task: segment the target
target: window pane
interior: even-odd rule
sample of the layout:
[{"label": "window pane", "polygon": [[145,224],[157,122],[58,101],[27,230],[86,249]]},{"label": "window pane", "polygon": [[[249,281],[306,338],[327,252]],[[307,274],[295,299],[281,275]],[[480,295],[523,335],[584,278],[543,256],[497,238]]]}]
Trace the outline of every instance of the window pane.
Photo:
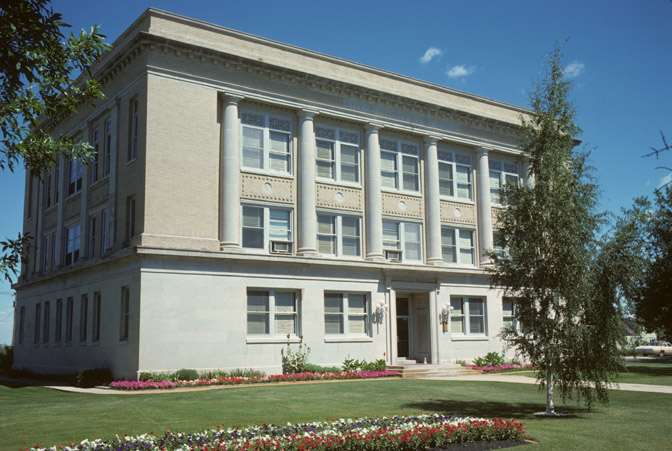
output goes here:
[{"label": "window pane", "polygon": [[473,251],[474,247],[473,240],[473,232],[469,231],[459,230],[460,248],[460,263],[465,264],[473,264]]},{"label": "window pane", "polygon": [[297,331],[296,330],[296,319],[295,315],[276,315],[275,334],[285,335],[290,334],[295,335]]},{"label": "window pane", "polygon": [[246,127],[243,127],[242,133],[243,147],[243,167],[259,168],[263,168],[263,130]]},{"label": "window pane", "polygon": [[249,334],[270,334],[269,325],[268,314],[248,313],[247,332]]},{"label": "window pane", "polygon": [[455,299],[451,299],[451,305],[453,308],[453,314],[456,315],[461,315],[463,314],[462,305],[462,299],[460,298],[453,298]]},{"label": "window pane", "polygon": [[381,152],[381,166],[382,186],[390,188],[396,188],[396,174],[397,170],[396,163],[396,155],[384,152]]},{"label": "window pane", "polygon": [[334,223],[335,217],[326,215],[318,215],[318,233],[321,234],[330,234],[328,235],[334,234]]},{"label": "window pane", "polygon": [[317,237],[318,252],[324,254],[335,255],[335,246],[336,236],[325,236],[321,235]]},{"label": "window pane", "polygon": [[296,313],[295,293],[291,292],[275,292],[275,302],[276,312],[285,313]]},{"label": "window pane", "polygon": [[366,306],[365,295],[360,295],[350,294],[348,297],[348,305],[350,314],[366,314]]},{"label": "window pane", "polygon": [[354,334],[366,334],[366,316],[349,316],[348,321],[349,333]]},{"label": "window pane", "polygon": [[460,315],[460,317],[455,317],[456,316],[451,316],[451,333],[462,333],[464,332],[463,327],[463,319]]},{"label": "window pane", "polygon": [[248,311],[255,312],[268,312],[269,308],[269,291],[248,291],[247,296],[247,303]]},{"label": "window pane", "polygon": [[289,156],[285,154],[279,154],[271,153],[269,156],[270,169],[274,171],[285,172],[289,172]]},{"label": "window pane", "polygon": [[360,243],[359,239],[355,238],[351,238],[343,237],[342,241],[343,251],[343,255],[350,256],[361,256],[360,247]]},{"label": "window pane", "polygon": [[291,241],[290,226],[290,215],[289,211],[283,210],[269,210],[270,221],[269,234],[271,240]]},{"label": "window pane", "polygon": [[490,189],[491,200],[494,204],[499,202],[500,174],[501,173],[494,171],[490,171],[489,175]]},{"label": "window pane", "polygon": [[332,161],[334,160],[333,151],[333,143],[318,140],[316,143],[316,154],[317,158],[321,160]]},{"label": "window pane", "polygon": [[351,182],[359,182],[359,162],[358,157],[359,153],[357,147],[345,145],[341,144],[341,180]]},{"label": "window pane", "polygon": [[261,208],[243,206],[243,217],[242,246],[250,248],[263,248],[264,244],[263,217],[263,209]]},{"label": "window pane", "polygon": [[456,166],[457,176],[457,196],[460,198],[467,199],[471,200],[471,168],[462,166]]},{"label": "window pane", "polygon": [[335,254],[335,245],[336,241],[335,230],[335,217],[326,215],[318,215],[318,234],[317,239],[318,243],[318,252],[325,254]]},{"label": "window pane", "polygon": [[261,208],[243,206],[243,227],[263,227],[263,209]]},{"label": "window pane", "polygon": [[339,315],[325,314],[325,334],[344,334],[343,320],[343,316]]},{"label": "window pane", "polygon": [[385,249],[398,249],[400,248],[398,228],[398,224],[389,222],[383,222],[383,244]]},{"label": "window pane", "polygon": [[469,334],[482,334],[485,332],[484,325],[484,309],[483,300],[471,299],[469,301]]},{"label": "window pane", "polygon": [[269,157],[270,169],[274,171],[286,172],[290,172],[289,167],[290,163],[289,146],[289,136],[285,134],[274,132],[270,132],[270,150]]},{"label": "window pane", "polygon": [[403,180],[403,189],[407,190],[418,191],[419,189],[418,164],[418,160],[415,157],[402,156]]},{"label": "window pane", "polygon": [[509,186],[518,187],[519,183],[519,179],[517,175],[510,174],[506,174],[505,177],[505,182],[507,186]]},{"label": "window pane", "polygon": [[457,263],[457,254],[456,250],[457,248],[455,240],[455,229],[443,227],[442,230],[442,257],[444,262],[451,263]]},{"label": "window pane", "polygon": [[510,299],[503,299],[502,303],[503,305],[503,315],[506,316],[512,316],[513,314],[513,301]]},{"label": "window pane", "polygon": [[325,293],[324,295],[325,309],[325,313],[343,313],[343,304],[342,300],[343,298],[342,294],[338,293]]},{"label": "window pane", "polygon": [[422,255],[421,250],[421,246],[420,225],[406,223],[404,226],[404,255],[405,259],[414,260],[420,260]]}]

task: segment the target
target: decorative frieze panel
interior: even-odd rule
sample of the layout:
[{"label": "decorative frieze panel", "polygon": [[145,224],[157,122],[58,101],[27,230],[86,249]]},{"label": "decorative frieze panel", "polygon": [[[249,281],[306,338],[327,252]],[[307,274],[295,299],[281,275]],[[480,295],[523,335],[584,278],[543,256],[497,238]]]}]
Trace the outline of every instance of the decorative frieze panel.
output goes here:
[{"label": "decorative frieze panel", "polygon": [[491,209],[492,227],[493,229],[497,229],[500,227],[499,223],[499,219],[500,209],[498,208],[493,208]]},{"label": "decorative frieze panel", "polygon": [[361,189],[351,188],[318,183],[316,187],[317,192],[316,207],[334,208],[363,212],[363,194]]},{"label": "decorative frieze panel", "polygon": [[474,205],[454,202],[441,201],[441,221],[444,222],[461,223],[465,224],[476,225],[476,210]]},{"label": "decorative frieze panel", "polygon": [[44,218],[44,222],[43,229],[48,229],[52,227],[55,227],[57,223],[57,208],[53,208],[51,209],[45,213]]},{"label": "decorative frieze panel", "polygon": [[80,213],[81,205],[80,194],[70,198],[65,201],[64,218],[66,221],[79,215]]},{"label": "decorative frieze panel", "polygon": [[91,208],[95,207],[108,200],[109,192],[109,179],[101,182],[91,187],[88,200],[89,202],[89,207]]},{"label": "decorative frieze panel", "polygon": [[279,202],[292,203],[294,199],[294,180],[290,179],[260,175],[241,173],[241,198],[256,199]]},{"label": "decorative frieze panel", "polygon": [[382,213],[385,215],[391,215],[418,218],[424,217],[423,199],[420,197],[407,196],[383,192],[382,195]]}]

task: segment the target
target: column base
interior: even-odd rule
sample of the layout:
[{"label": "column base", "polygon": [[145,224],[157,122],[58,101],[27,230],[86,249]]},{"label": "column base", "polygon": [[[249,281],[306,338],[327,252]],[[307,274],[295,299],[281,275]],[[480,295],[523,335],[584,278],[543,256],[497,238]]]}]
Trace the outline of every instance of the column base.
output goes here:
[{"label": "column base", "polygon": [[240,244],[236,242],[220,242],[220,250],[227,250],[231,249],[240,248]]},{"label": "column base", "polygon": [[443,265],[444,263],[442,259],[428,259],[426,262],[427,265],[438,266]]},{"label": "column base", "polygon": [[368,261],[387,261],[384,256],[383,254],[375,253],[370,253],[372,254],[367,254],[365,259]]},{"label": "column base", "polygon": [[318,253],[316,249],[308,248],[302,248],[297,250],[297,255],[300,256],[316,256],[319,254]]}]

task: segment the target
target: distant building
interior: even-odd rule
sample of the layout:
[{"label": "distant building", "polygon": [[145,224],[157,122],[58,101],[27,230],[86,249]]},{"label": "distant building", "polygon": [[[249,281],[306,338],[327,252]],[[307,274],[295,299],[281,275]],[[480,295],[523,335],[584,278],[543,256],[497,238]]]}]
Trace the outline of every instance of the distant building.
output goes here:
[{"label": "distant building", "polygon": [[526,162],[518,148],[521,116],[525,109],[150,8],[124,32],[93,72],[109,98],[55,125],[54,132],[91,142],[97,154],[89,167],[73,161],[61,161],[41,178],[27,176],[24,231],[38,238],[17,285],[14,367],[45,373],[72,372],[86,368],[107,367],[118,377],[135,377],[138,371],[247,367],[277,373],[281,367],[281,348],[302,336],[311,348],[310,362],[337,365],[347,357],[371,360],[385,357],[389,364],[412,361],[446,363],[503,350],[497,335],[505,323],[513,321],[513,302],[489,287],[484,250],[492,248],[500,185],[525,182]]}]

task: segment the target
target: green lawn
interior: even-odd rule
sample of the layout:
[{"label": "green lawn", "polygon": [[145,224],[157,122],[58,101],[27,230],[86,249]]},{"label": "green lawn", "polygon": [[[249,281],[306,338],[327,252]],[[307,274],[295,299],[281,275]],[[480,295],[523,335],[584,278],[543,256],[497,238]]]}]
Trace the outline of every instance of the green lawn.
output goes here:
[{"label": "green lawn", "polygon": [[569,417],[562,419],[539,419],[532,416],[534,412],[544,410],[544,394],[531,385],[501,383],[407,380],[389,380],[245,387],[193,392],[170,391],[153,394],[123,395],[94,395],[57,392],[44,388],[0,385],[0,450],[14,450],[37,443],[41,446],[78,442],[83,439],[108,438],[117,433],[133,435],[151,432],[160,433],[166,430],[192,432],[222,424],[231,425],[315,421],[327,418],[375,416],[430,412],[519,419],[527,423],[529,432],[540,444],[524,449],[587,449],[596,450],[669,449],[670,431],[661,430],[661,424],[672,424],[672,395],[611,391],[611,405],[589,411],[575,404],[559,406],[558,410],[569,413]]}]

